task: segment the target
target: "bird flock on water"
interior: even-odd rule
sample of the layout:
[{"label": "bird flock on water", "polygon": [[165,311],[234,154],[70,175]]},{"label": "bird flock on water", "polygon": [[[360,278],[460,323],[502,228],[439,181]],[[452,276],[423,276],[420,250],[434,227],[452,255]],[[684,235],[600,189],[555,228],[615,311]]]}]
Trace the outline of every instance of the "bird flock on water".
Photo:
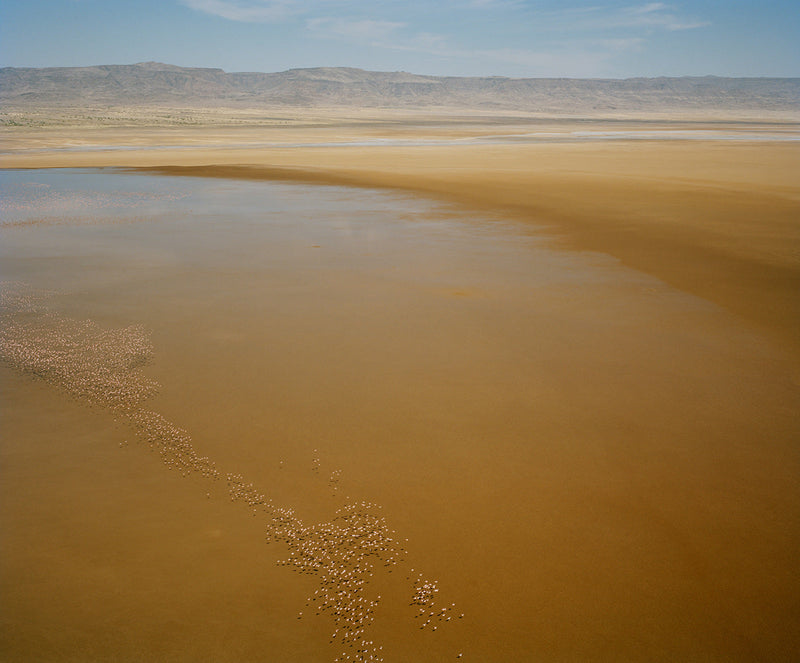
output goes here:
[{"label": "bird flock on water", "polygon": [[[153,352],[148,332],[139,324],[109,331],[89,320],[78,321],[47,309],[45,301],[56,293],[33,289],[19,282],[0,283],[0,358],[14,368],[55,385],[81,401],[111,409],[118,416],[128,420],[140,440],[159,453],[164,464],[184,476],[195,473],[207,480],[225,480],[231,501],[245,503],[254,514],[266,517],[266,541],[285,544],[290,555],[277,564],[317,579],[318,587],[306,601],[304,612],[331,616],[334,628],[329,642],[343,650],[336,656],[336,662],[369,663],[384,661],[383,648],[368,635],[382,597],[370,592],[370,581],[377,570],[391,570],[405,560],[406,550],[380,514],[381,506],[363,501],[346,503],[329,522],[306,525],[291,509],[277,505],[240,474],[220,472],[210,458],[197,454],[190,434],[142,404],[156,393],[159,385],[141,371]],[[452,620],[464,618],[454,604],[439,608],[436,603],[437,583],[412,570],[407,579],[413,584],[410,605],[416,607],[421,629],[435,630]],[[336,492],[342,470],[333,471],[328,484]],[[321,465],[316,448],[311,470],[317,475]]]}]

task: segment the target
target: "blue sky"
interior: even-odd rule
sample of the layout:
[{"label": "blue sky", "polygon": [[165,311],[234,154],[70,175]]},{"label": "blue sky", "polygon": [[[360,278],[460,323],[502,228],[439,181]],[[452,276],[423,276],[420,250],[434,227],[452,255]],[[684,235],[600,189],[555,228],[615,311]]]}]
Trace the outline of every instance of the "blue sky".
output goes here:
[{"label": "blue sky", "polygon": [[704,75],[739,76],[800,76],[800,0],[698,0],[691,2],[646,2],[606,0],[413,0],[0,0],[0,66],[79,66],[157,61],[186,66],[219,67],[229,71],[280,71],[294,67],[339,66],[440,75],[493,75],[543,77],[610,77]]}]

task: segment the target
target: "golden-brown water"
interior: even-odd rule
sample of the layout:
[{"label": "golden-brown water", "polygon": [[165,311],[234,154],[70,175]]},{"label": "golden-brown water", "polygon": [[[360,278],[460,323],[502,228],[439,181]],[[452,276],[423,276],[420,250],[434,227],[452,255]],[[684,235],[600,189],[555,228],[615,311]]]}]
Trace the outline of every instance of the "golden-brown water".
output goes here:
[{"label": "golden-brown water", "polygon": [[0,252],[4,299],[2,386],[2,658],[12,661],[335,661],[791,660],[800,647],[798,402],[800,373],[793,355],[727,311],[599,254],[554,250],[541,227],[404,196],[344,188],[133,175],[95,171],[5,172]]}]

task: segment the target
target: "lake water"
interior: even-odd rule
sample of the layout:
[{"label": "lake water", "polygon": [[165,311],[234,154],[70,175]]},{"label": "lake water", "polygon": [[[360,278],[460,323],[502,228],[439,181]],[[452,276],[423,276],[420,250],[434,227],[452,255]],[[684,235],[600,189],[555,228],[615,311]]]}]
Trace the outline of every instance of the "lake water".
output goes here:
[{"label": "lake water", "polygon": [[[229,149],[272,149],[368,147],[412,147],[496,145],[625,141],[735,141],[781,143],[800,141],[800,133],[795,125],[787,124],[779,127],[775,126],[719,129],[668,129],[658,128],[614,130],[579,130],[533,131],[509,134],[499,133],[483,136],[474,136],[451,138],[375,138],[364,140],[343,140],[312,142],[282,142],[255,140],[239,143],[228,140],[217,145]],[[31,155],[40,152],[57,153],[105,151],[111,149],[121,152],[129,150],[144,151],[177,150],[207,150],[213,142],[201,144],[145,145],[137,144],[121,145],[117,143],[110,145],[71,145],[66,147],[26,148],[24,152]],[[0,145],[0,153],[14,154],[17,150],[4,150]]]},{"label": "lake water", "polygon": [[2,659],[9,661],[561,661],[790,660],[800,646],[797,559],[800,530],[797,370],[778,348],[726,311],[621,266],[608,256],[558,250],[538,219],[526,224],[394,193],[333,187],[154,176],[98,170],[0,172],[0,280],[2,284],[2,483]]}]

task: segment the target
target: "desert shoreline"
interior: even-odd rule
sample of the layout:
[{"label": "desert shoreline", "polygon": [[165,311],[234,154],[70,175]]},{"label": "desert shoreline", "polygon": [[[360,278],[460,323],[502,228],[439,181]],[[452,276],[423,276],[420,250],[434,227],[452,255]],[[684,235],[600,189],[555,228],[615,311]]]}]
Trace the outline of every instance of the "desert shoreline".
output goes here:
[{"label": "desert shoreline", "polygon": [[[301,142],[292,148],[225,147],[225,130],[218,134],[217,143],[189,150],[130,145],[69,152],[46,147],[31,151],[17,148],[0,156],[1,168],[117,168],[169,175],[297,182],[397,190],[519,219],[547,232],[556,245],[575,250],[595,251],[611,255],[626,265],[721,306],[776,339],[795,357],[800,357],[796,330],[800,327],[800,195],[800,143],[785,141],[626,140],[489,145],[425,145],[303,146],[301,141],[357,139],[376,132],[350,128],[345,132],[332,129],[312,134],[297,128],[279,131],[269,138]],[[114,131],[104,131],[92,140],[113,142]],[[189,141],[202,132],[196,129],[182,132]],[[449,130],[447,136],[461,135]]]}]

